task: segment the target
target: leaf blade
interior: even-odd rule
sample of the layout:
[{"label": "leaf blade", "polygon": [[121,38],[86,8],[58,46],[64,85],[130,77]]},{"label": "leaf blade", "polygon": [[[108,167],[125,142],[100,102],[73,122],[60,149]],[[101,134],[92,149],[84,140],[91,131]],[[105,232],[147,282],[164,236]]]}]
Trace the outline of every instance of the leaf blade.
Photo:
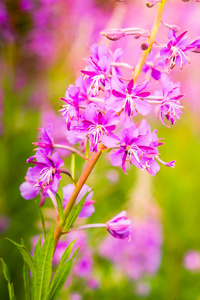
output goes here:
[{"label": "leaf blade", "polygon": [[27,300],[31,300],[31,283],[30,272],[28,267],[26,263],[25,263],[23,267],[23,276],[24,282],[25,298]]},{"label": "leaf blade", "polygon": [[33,275],[35,274],[35,266],[32,258],[29,252],[25,246],[17,243],[14,241],[8,238],[5,238],[17,247],[23,258],[25,263],[27,263],[27,264],[29,267]]},{"label": "leaf blade", "polygon": [[36,300],[43,300],[47,299],[47,294],[52,272],[52,263],[54,247],[53,226],[52,227],[50,231],[47,235],[43,245],[41,249],[40,255],[39,255],[36,268],[36,278],[34,286],[35,293],[34,295]]}]

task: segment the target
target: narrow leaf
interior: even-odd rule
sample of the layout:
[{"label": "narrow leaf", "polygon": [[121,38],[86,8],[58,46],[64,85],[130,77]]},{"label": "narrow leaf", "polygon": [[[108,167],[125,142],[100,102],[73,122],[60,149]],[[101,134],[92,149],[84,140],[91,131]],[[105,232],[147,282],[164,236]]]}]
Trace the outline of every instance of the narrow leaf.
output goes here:
[{"label": "narrow leaf", "polygon": [[8,238],[5,238],[8,240],[16,246],[21,254],[23,258],[25,263],[27,263],[27,264],[29,267],[33,275],[34,275],[35,271],[35,268],[33,260],[29,252],[25,246],[17,243],[14,241]]},{"label": "narrow leaf", "polygon": [[12,300],[16,300],[15,294],[14,291],[13,283],[8,282],[9,299]]},{"label": "narrow leaf", "polygon": [[25,262],[23,269],[23,275],[24,283],[25,295],[25,299],[27,300],[31,300],[31,283],[30,272],[28,267],[26,263]]},{"label": "narrow leaf", "polygon": [[9,297],[10,300],[16,300],[16,297],[15,296],[13,284],[11,283],[9,270],[7,265],[3,260],[2,258],[1,258],[3,270],[3,273],[5,278],[8,283],[8,287]]},{"label": "narrow leaf", "polygon": [[57,204],[58,214],[60,222],[62,222],[63,218],[63,205],[62,200],[58,194],[56,192],[56,200]]},{"label": "narrow leaf", "polygon": [[54,277],[52,282],[50,286],[48,298],[50,300],[56,299],[57,294],[59,293],[66,281],[70,271],[72,265],[73,259],[70,259],[64,264],[59,273],[56,277]]},{"label": "narrow leaf", "polygon": [[72,153],[71,158],[71,167],[70,165],[71,169],[71,175],[74,180],[75,180],[75,153]]},{"label": "narrow leaf", "polygon": [[7,265],[1,257],[1,260],[3,269],[3,273],[6,280],[9,282],[12,281],[10,279],[10,275],[9,270]]},{"label": "narrow leaf", "polygon": [[80,213],[84,205],[86,197],[92,192],[92,190],[88,192],[87,192],[81,200],[74,206],[70,212],[68,217],[67,218],[64,229],[64,231],[68,231],[73,224]]},{"label": "narrow leaf", "polygon": [[36,244],[33,256],[33,260],[35,264],[36,267],[37,265],[38,257],[39,257],[41,250],[41,241],[42,235],[40,235],[38,240]]},{"label": "narrow leaf", "polygon": [[70,255],[72,248],[76,240],[74,240],[74,241],[70,243],[68,251],[69,253],[64,252],[63,256],[62,256],[61,260],[63,263],[61,267],[58,266],[59,270],[57,269],[55,273],[52,281],[50,286],[48,298],[50,300],[56,299],[57,294],[58,294],[64,285],[66,281],[72,266],[73,260],[73,259],[77,253],[80,247],[76,249],[72,257],[68,261],[64,262],[68,255]]},{"label": "narrow leaf", "polygon": [[36,277],[34,289],[35,291],[35,297],[33,297],[37,300],[43,300],[47,299],[47,295],[52,271],[52,263],[54,248],[53,225],[50,231],[47,235],[46,239],[41,249],[40,254],[37,261],[36,271]]},{"label": "narrow leaf", "polygon": [[63,190],[62,179],[59,183],[59,187],[57,193],[60,197],[62,200],[63,198]]},{"label": "narrow leaf", "polygon": [[46,237],[46,231],[44,217],[43,217],[41,209],[39,205],[38,206],[38,202],[36,199],[35,203],[36,201],[36,205],[40,216],[43,232],[44,236],[44,240]]},{"label": "narrow leaf", "polygon": [[54,277],[58,274],[64,264],[70,256],[72,250],[75,243],[77,239],[75,239],[75,240],[71,242],[65,250],[65,252],[63,254],[59,264],[55,272]]},{"label": "narrow leaf", "polygon": [[86,142],[86,146],[85,155],[87,159],[89,156],[89,139],[87,139]]}]

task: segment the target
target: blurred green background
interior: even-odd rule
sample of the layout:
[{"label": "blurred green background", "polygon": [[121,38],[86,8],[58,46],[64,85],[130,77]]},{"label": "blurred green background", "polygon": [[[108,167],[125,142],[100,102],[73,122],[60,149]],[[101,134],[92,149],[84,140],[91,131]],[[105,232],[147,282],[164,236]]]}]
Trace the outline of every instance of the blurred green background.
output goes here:
[{"label": "blurred green background", "polygon": [[[6,5],[17,32],[12,40],[1,42],[0,48],[1,52],[0,62],[1,68],[2,111],[1,116],[2,130],[0,138],[0,216],[6,215],[10,220],[10,224],[0,237],[0,257],[4,258],[9,267],[17,298],[24,300],[22,278],[22,259],[17,250],[4,237],[8,237],[19,242],[22,237],[26,245],[31,249],[30,238],[39,233],[38,224],[39,214],[34,200],[27,201],[22,198],[19,191],[19,186],[23,181],[27,170],[26,159],[32,155],[33,146],[32,142],[36,141],[37,135],[37,129],[41,124],[41,116],[48,110],[58,110],[61,104],[60,97],[64,95],[66,86],[73,82],[79,71],[85,65],[80,57],[87,57],[90,43],[100,41],[97,31],[104,29],[105,24],[115,24],[124,22],[114,19],[115,13],[126,6],[136,8],[152,25],[156,9],[152,9],[150,14],[143,1],[129,1],[125,4],[112,1],[89,1],[84,11],[82,1],[71,8],[72,2],[59,1],[58,10],[53,11],[55,22],[64,6],[67,16],[72,8],[73,14],[65,24],[64,28],[48,23],[44,25],[49,31],[53,29],[56,36],[52,43],[55,50],[54,57],[51,61],[35,63],[37,59],[36,53],[28,57],[25,38],[29,21],[21,22],[31,15],[31,11],[21,11],[21,18],[14,18],[19,9],[19,1],[14,2],[13,7],[8,0]],[[159,270],[150,280],[151,288],[150,293],[143,297],[135,293],[134,282],[114,272],[110,263],[96,255],[95,259],[95,272],[101,279],[101,287],[96,290],[89,289],[82,280],[77,281],[71,286],[72,290],[80,292],[84,299],[157,299],[196,300],[200,299],[200,272],[190,272],[183,267],[183,257],[190,248],[200,251],[200,211],[199,206],[200,200],[199,177],[200,163],[199,156],[200,142],[198,93],[199,89],[199,56],[191,66],[187,66],[180,76],[178,71],[174,76],[174,82],[181,79],[187,93],[184,99],[185,110],[181,119],[171,128],[166,128],[157,120],[151,119],[151,128],[158,128],[158,135],[165,138],[165,145],[160,148],[163,160],[176,160],[175,170],[161,166],[161,170],[153,179],[151,183],[151,196],[155,198],[160,209],[160,217],[163,227],[163,235],[162,258]],[[119,180],[115,183],[111,183],[104,174],[116,169],[110,166],[109,160],[102,156],[101,161],[96,167],[92,176],[88,181],[88,185],[94,187],[94,194],[96,213],[90,219],[91,223],[97,220],[105,221],[125,208],[131,209],[131,196],[135,189],[138,175],[134,167],[130,168],[127,176],[121,170],[117,169]],[[183,30],[186,25],[180,16],[183,11],[186,15],[196,10],[195,5],[199,3],[188,3],[188,12],[181,1],[168,1],[168,15],[177,6],[177,19],[182,21]],[[0,299],[8,299],[7,285],[0,266]],[[90,241],[94,248],[103,237],[101,232],[93,230],[90,234]],[[83,162],[77,158],[77,177],[80,173]],[[195,34],[198,30],[192,22],[188,26]],[[69,292],[67,288],[60,299],[68,299]],[[190,86],[186,85],[193,81],[192,92],[192,101],[190,97]],[[18,84],[22,72],[25,84]],[[70,31],[69,26],[75,26],[76,22],[78,29]],[[95,16],[103,19],[98,23]],[[61,20],[65,19],[63,13]]]}]

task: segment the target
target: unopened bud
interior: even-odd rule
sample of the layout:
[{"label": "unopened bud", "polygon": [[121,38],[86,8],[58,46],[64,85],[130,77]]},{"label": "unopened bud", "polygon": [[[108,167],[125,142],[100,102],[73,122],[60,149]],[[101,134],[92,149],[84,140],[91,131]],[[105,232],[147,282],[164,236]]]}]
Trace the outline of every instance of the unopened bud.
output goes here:
[{"label": "unopened bud", "polygon": [[180,31],[180,27],[176,25],[171,25],[171,29],[176,33]]},{"label": "unopened bud", "polygon": [[100,34],[107,37],[109,39],[113,41],[119,40],[120,39],[124,37],[125,37],[125,33],[120,29],[109,29],[102,31]]},{"label": "unopened bud", "polygon": [[150,8],[154,6],[156,3],[161,2],[160,0],[150,0],[146,2],[146,6]]},{"label": "unopened bud", "polygon": [[140,48],[141,46],[141,48],[143,51],[148,49],[149,47],[149,43],[147,42],[142,42]]}]

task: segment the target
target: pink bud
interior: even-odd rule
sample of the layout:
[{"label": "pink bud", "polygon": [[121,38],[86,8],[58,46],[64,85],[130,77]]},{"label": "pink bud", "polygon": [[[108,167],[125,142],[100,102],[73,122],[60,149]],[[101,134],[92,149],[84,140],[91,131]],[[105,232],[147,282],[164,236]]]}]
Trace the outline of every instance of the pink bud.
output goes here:
[{"label": "pink bud", "polygon": [[122,211],[122,212],[106,223],[107,230],[108,230],[111,235],[117,238],[124,239],[128,237],[129,238],[130,238],[131,228],[131,223],[130,219],[128,219],[126,215],[126,211]]},{"label": "pink bud", "polygon": [[141,47],[142,50],[147,50],[149,46],[149,43],[145,42],[142,42],[140,47]]},{"label": "pink bud", "polygon": [[146,2],[146,6],[150,8],[154,6],[156,3],[161,2],[160,0],[150,0]]},{"label": "pink bud", "polygon": [[120,29],[108,29],[103,31],[102,30],[101,35],[105,36],[109,39],[113,41],[119,40],[120,39],[124,37],[125,37],[125,33]]}]

